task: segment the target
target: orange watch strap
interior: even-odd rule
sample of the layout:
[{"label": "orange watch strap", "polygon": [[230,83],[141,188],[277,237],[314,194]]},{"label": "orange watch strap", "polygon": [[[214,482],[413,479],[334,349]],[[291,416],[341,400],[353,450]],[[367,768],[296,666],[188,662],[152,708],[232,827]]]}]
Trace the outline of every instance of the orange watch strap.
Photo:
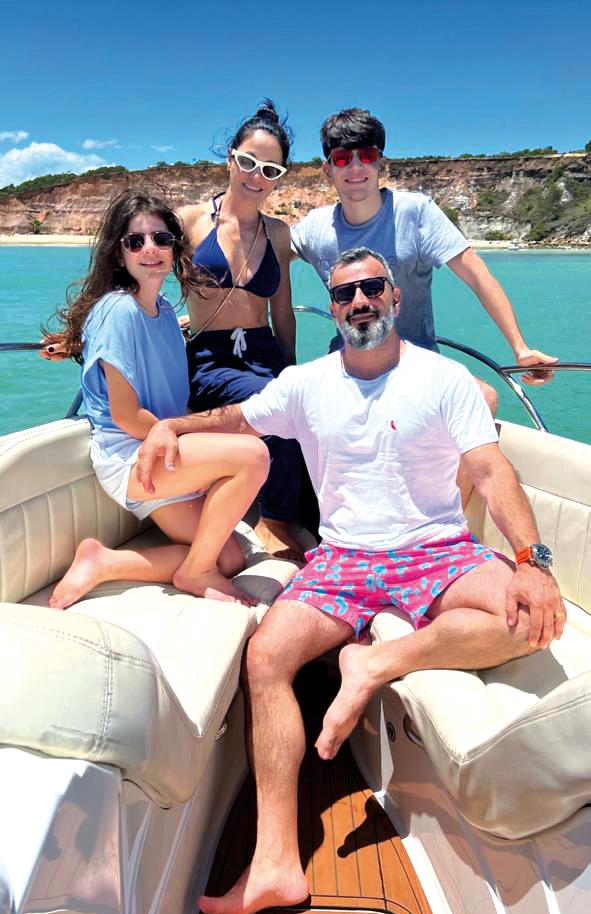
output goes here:
[{"label": "orange watch strap", "polygon": [[517,552],[515,558],[516,564],[520,564],[532,561],[531,546],[527,546]]}]

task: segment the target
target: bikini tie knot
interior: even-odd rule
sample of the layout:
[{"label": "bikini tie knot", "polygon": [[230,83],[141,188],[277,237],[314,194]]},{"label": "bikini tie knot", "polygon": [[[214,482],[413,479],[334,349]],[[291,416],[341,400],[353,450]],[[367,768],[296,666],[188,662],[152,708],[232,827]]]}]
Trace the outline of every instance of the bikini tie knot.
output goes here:
[{"label": "bikini tie knot", "polygon": [[236,327],[231,334],[231,338],[234,342],[233,355],[239,358],[243,358],[243,353],[246,351],[247,347],[245,332],[242,327]]}]

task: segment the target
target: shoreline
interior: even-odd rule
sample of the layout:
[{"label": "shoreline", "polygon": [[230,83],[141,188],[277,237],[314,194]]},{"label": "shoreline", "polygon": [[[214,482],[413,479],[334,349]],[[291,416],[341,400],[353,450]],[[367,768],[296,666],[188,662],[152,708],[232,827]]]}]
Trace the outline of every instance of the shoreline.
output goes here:
[{"label": "shoreline", "polygon": [[[94,235],[70,234],[0,234],[0,246],[44,246],[67,247],[90,247],[94,240]],[[505,241],[488,241],[481,239],[467,239],[467,244],[471,247],[478,250],[513,250],[522,252],[533,251],[549,251],[583,253],[591,253],[591,245],[552,245],[533,244]]]}]

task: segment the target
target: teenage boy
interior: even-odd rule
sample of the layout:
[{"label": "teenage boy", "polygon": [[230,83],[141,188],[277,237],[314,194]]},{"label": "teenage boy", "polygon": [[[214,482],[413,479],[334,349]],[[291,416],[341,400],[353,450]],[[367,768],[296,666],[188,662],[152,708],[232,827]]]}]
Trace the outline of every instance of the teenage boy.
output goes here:
[{"label": "teenage boy", "polygon": [[[311,264],[328,287],[330,271],[341,252],[363,245],[378,252],[385,258],[397,279],[401,294],[401,308],[396,327],[400,336],[424,348],[436,349],[431,290],[433,269],[445,264],[470,287],[508,341],[518,364],[527,367],[540,364],[550,365],[559,360],[528,346],[523,337],[511,304],[502,288],[463,236],[431,198],[421,193],[379,188],[379,179],[386,138],[384,125],[366,109],[350,108],[328,117],[321,126],[321,140],[325,160],[322,170],[338,191],[339,204],[314,209],[291,229],[293,254]],[[530,371],[522,378],[528,384],[544,384],[553,373]],[[480,385],[493,412],[496,398],[491,387]]]}]

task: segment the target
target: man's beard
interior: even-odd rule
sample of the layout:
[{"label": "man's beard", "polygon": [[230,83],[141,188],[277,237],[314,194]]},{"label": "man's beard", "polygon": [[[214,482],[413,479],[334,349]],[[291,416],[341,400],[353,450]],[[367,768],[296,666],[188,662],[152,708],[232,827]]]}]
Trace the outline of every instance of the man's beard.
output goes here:
[{"label": "man's beard", "polygon": [[[353,348],[357,350],[371,350],[382,344],[390,334],[394,326],[395,320],[394,309],[392,305],[387,312],[369,321],[363,328],[351,326],[348,319],[342,321],[336,320],[337,327],[346,342]],[[370,314],[378,314],[377,308],[365,307],[356,310],[349,317],[365,313]]]}]

